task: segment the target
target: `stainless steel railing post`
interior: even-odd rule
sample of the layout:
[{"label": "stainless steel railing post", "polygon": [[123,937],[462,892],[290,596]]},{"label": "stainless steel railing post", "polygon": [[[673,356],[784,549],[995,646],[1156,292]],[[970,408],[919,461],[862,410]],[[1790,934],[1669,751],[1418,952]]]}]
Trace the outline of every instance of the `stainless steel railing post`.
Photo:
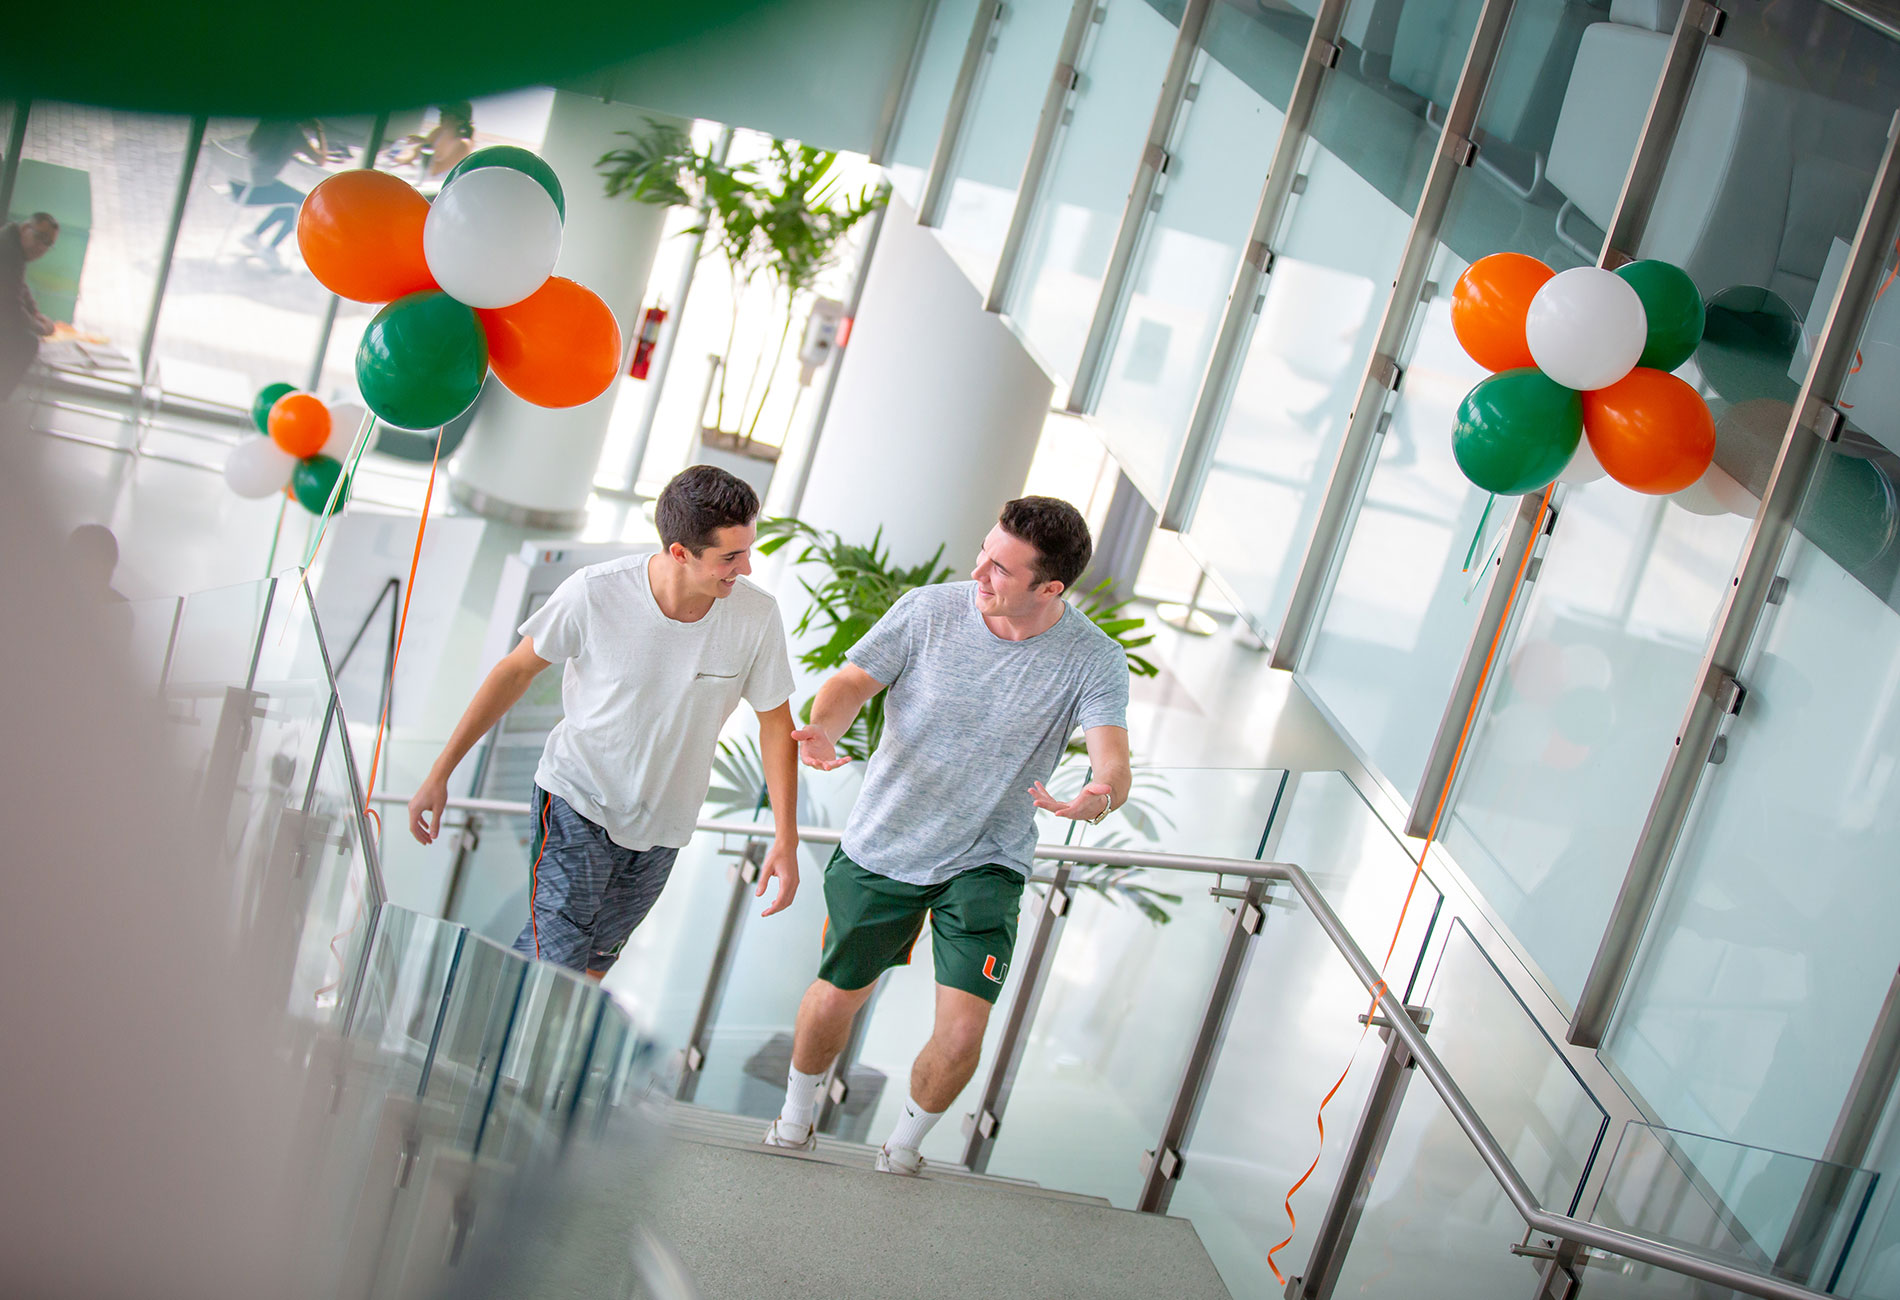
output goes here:
[{"label": "stainless steel railing post", "polygon": [[1030,1028],[1036,1016],[1072,899],[1068,889],[1072,867],[1065,862],[1056,865],[1053,878],[1041,899],[1035,925],[1023,954],[1017,959],[1018,989],[1010,1004],[993,1059],[974,1111],[964,1118],[966,1141],[962,1163],[972,1171],[983,1172],[987,1168],[1016,1077],[1026,1052]]},{"label": "stainless steel railing post", "polygon": [[[1388,1023],[1374,1017],[1386,1045],[1357,1126],[1344,1153],[1341,1171],[1326,1211],[1318,1226],[1303,1274],[1291,1278],[1286,1293],[1290,1300],[1331,1300],[1386,1147],[1411,1074],[1413,1057]],[[1430,1024],[1430,1010],[1421,1006],[1406,1008],[1423,1031]]]},{"label": "stainless steel railing post", "polygon": [[1268,880],[1255,876],[1249,879],[1230,922],[1222,955],[1168,1115],[1155,1148],[1143,1156],[1143,1184],[1136,1201],[1136,1210],[1165,1214],[1184,1165],[1183,1152],[1189,1141],[1228,1027],[1257,935],[1265,924]]},{"label": "stainless steel railing post", "polygon": [[684,1049],[674,1095],[677,1101],[690,1102],[694,1097],[707,1054],[710,1029],[722,1001],[741,933],[747,916],[752,885],[759,879],[765,848],[761,840],[751,839],[738,862],[731,870],[731,888],[698,1009]]}]

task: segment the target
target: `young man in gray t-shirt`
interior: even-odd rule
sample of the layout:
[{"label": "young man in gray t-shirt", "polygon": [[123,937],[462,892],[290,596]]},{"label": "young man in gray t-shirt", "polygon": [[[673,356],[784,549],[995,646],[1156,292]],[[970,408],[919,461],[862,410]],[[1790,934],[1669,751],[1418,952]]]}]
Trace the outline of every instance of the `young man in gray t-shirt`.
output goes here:
[{"label": "young man in gray t-shirt", "polygon": [[[827,929],[819,972],[799,1008],[786,1104],[764,1138],[769,1145],[809,1148],[818,1089],[882,971],[909,961],[910,948],[930,917],[937,988],[934,1034],[915,1060],[905,1111],[875,1160],[880,1171],[915,1175],[924,1165],[917,1147],[974,1073],[990,1011],[1007,975],[1022,891],[1036,842],[1035,808],[1070,819],[1097,821],[1126,798],[1130,782],[1127,721],[1128,673],[1124,649],[1062,598],[1086,567],[1092,550],[1086,523],[1072,505],[1033,496],[1010,502],[985,540],[971,580],[909,591],[847,655],[849,663],[820,688],[808,726],[793,733],[803,762],[822,771],[842,766],[834,744],[876,692],[889,688],[884,730],[838,850],[826,868]],[[1057,801],[1044,786],[1076,729],[1084,733],[1095,779],[1071,801]]]}]

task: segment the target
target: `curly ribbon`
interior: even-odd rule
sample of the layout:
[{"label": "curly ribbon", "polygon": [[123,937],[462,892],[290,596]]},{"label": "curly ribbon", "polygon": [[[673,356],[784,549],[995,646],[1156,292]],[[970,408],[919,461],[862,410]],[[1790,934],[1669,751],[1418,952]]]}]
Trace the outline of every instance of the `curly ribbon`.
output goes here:
[{"label": "curly ribbon", "polygon": [[[1463,757],[1513,607],[1523,585],[1533,547],[1528,545],[1520,559],[1497,626],[1493,633],[1438,802],[1418,856],[1400,912],[1380,968],[1382,974],[1394,955],[1430,849],[1438,832],[1453,781]],[[1344,1069],[1320,1102],[1316,1115],[1319,1143],[1312,1161],[1286,1194],[1282,1204],[1289,1224],[1288,1234],[1267,1252],[1267,1262],[1277,1282],[1283,1287],[1288,1283],[1273,1256],[1292,1242],[1298,1223],[1291,1201],[1315,1172],[1323,1153],[1325,1137],[1323,1113],[1349,1075],[1381,999],[1391,991],[1383,978],[1371,989],[1372,998],[1366,1024]],[[1555,488],[1554,483],[1544,489],[1537,516],[1540,526]]]}]

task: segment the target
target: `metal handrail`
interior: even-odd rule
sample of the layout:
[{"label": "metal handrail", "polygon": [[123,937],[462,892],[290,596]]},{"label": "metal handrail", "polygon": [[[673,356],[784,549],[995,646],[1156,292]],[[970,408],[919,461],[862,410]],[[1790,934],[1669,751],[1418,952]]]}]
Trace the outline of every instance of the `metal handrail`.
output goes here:
[{"label": "metal handrail", "polygon": [[[1827,1293],[1745,1269],[1720,1258],[1546,1210],[1402,1004],[1308,874],[1295,864],[1135,850],[1038,843],[1033,858],[1077,864],[1175,870],[1207,875],[1233,875],[1288,883],[1313,914],[1323,931],[1389,1020],[1391,1026],[1530,1231],[1608,1252],[1769,1300],[1829,1300]],[[710,819],[697,822],[699,831],[759,839],[777,834],[773,825],[735,819]],[[447,808],[526,815],[531,811],[526,802],[450,798]],[[799,826],[801,842],[838,844],[842,832],[833,828]],[[408,803],[405,796],[377,795],[374,803]]]}]

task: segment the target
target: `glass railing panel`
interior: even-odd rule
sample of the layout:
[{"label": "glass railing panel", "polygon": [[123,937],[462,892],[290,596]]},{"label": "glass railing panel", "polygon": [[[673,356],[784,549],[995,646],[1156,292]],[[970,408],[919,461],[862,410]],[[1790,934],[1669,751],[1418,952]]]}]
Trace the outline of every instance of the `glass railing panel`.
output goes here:
[{"label": "glass railing panel", "polygon": [[[1525,1224],[1429,1083],[1412,1071],[1335,1294],[1433,1300],[1523,1293],[1534,1289],[1539,1262],[1512,1254],[1525,1235]],[[1424,998],[1433,1013],[1427,1039],[1541,1204],[1556,1211],[1572,1213],[1608,1126],[1608,1116],[1461,921],[1453,922]]]},{"label": "glass railing panel", "polygon": [[1097,428],[1125,471],[1152,502],[1164,499],[1241,254],[1248,241],[1263,182],[1312,24],[1304,13],[1222,1],[1211,8],[1191,84],[1194,93],[1177,118],[1168,167],[1148,216],[1098,407]]},{"label": "glass railing panel", "polygon": [[[1200,554],[1208,555],[1255,631],[1267,639],[1275,636],[1377,332],[1438,131],[1425,100],[1393,92],[1382,69],[1391,61],[1391,0],[1351,0],[1345,16],[1339,67],[1321,86],[1309,140],[1298,165],[1305,184],[1268,240],[1276,254],[1189,533]],[[1423,38],[1462,52],[1475,26],[1477,6],[1405,6],[1401,13]]]},{"label": "glass railing panel", "polygon": [[510,1041],[502,1059],[500,1086],[494,1092],[494,1105],[483,1122],[480,1158],[512,1164],[561,1135],[567,1103],[571,1102],[592,1033],[605,1001],[597,985],[576,973],[540,962],[530,968],[517,1011]]},{"label": "glass railing panel", "polygon": [[[1632,1121],[1624,1128],[1590,1221],[1724,1259],[1757,1272],[1778,1274],[1822,1290],[1833,1290],[1878,1183],[1878,1174]],[[1693,1296],[1706,1293],[1706,1286],[1667,1271],[1619,1259],[1597,1259],[1587,1274],[1592,1293],[1613,1296]]]},{"label": "glass railing panel", "polygon": [[167,668],[167,660],[172,647],[172,633],[182,610],[182,597],[162,597],[128,602],[129,629],[124,646],[134,688],[142,694],[156,696]]},{"label": "glass railing panel", "polygon": [[[1311,1116],[1339,1070],[1357,1062],[1326,1110],[1328,1139],[1321,1162],[1296,1205],[1301,1230],[1275,1260],[1283,1265],[1304,1259],[1376,1064],[1381,1045],[1356,1022],[1369,1006],[1369,997],[1322,930],[1281,885],[1238,993],[1232,1024],[1213,1069],[1169,1213],[1191,1219],[1231,1292],[1242,1300],[1276,1300],[1280,1293],[1263,1261],[1264,1252],[1288,1233],[1281,1200],[1318,1153]],[[1264,856],[1299,865],[1314,879],[1362,949],[1378,961],[1393,946],[1386,973],[1393,990],[1405,995],[1436,915],[1440,895],[1422,876],[1408,906],[1415,859],[1343,773],[1315,772],[1291,776]]]},{"label": "glass railing panel", "polygon": [[359,983],[355,988],[354,1013],[345,1029],[355,1070],[375,1074],[378,1086],[392,1094],[419,1095],[431,1044],[435,1042],[452,966],[458,965],[463,928],[393,906],[379,911]]},{"label": "glass railing panel", "polygon": [[369,851],[361,837],[355,790],[348,771],[347,744],[339,728],[332,728],[316,766],[316,785],[308,803],[301,808],[301,831],[292,876],[296,883],[290,920],[294,958],[288,978],[291,1014],[326,1023],[347,1012],[352,999],[375,900],[369,874]]},{"label": "glass railing panel", "polygon": [[466,1148],[471,1146],[512,1029],[530,965],[520,957],[471,935],[467,936],[442,1016],[442,1026],[426,1083],[425,1098],[448,1117],[458,1141]]},{"label": "glass railing panel", "polygon": [[964,122],[938,234],[942,242],[975,285],[987,292],[1012,218],[1027,157],[1074,3],[1070,0],[1018,0],[1004,5],[993,48],[972,95],[968,116]]},{"label": "glass railing panel", "polygon": [[[1107,1198],[1121,1207],[1132,1206],[1142,1180],[1141,1157],[1158,1139],[1179,1083],[1219,960],[1233,903],[1210,894],[1212,877],[1155,871],[1077,868],[1070,908],[989,1164],[989,1172]],[[1141,768],[1129,803],[1097,827],[1077,828],[1081,844],[1251,859],[1258,858],[1287,775],[1277,771]],[[967,1092],[956,1113],[969,1109]]]},{"label": "glass railing panel", "polygon": [[977,0],[943,0],[931,8],[929,27],[924,32],[902,116],[896,126],[885,163],[895,191],[914,208],[920,199],[979,4]]},{"label": "glass railing panel", "polygon": [[184,598],[164,692],[171,731],[183,762],[194,771],[204,770],[216,739],[218,719],[229,687],[242,687],[249,681],[260,628],[272,599],[270,579],[192,593]]},{"label": "glass railing panel", "polygon": [[1175,39],[1180,14],[1174,5],[1165,13],[1145,0],[1108,0],[1077,58],[1078,81],[1067,122],[1060,130],[1023,247],[1023,260],[1006,308],[1057,383],[1058,397],[1074,378]]}]

